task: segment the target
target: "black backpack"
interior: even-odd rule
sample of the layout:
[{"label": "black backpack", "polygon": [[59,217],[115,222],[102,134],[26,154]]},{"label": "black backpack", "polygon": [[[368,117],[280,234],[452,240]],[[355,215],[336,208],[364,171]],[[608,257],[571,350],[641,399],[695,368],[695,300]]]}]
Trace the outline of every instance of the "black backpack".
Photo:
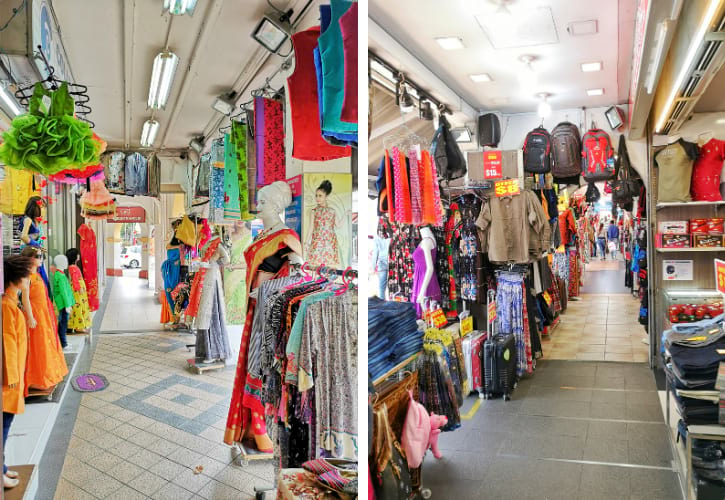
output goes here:
[{"label": "black backpack", "polygon": [[549,172],[551,169],[551,138],[547,130],[542,127],[538,127],[527,134],[524,144],[523,151],[524,170],[531,173],[540,174]]},{"label": "black backpack", "polygon": [[579,130],[575,124],[568,122],[561,122],[551,131],[552,166],[551,168],[554,178],[564,178],[581,175],[581,140]]},{"label": "black backpack", "polygon": [[601,197],[600,192],[594,183],[590,182],[588,185],[585,196],[585,201],[588,203],[596,203]]},{"label": "black backpack", "polygon": [[434,135],[431,147],[431,152],[436,168],[439,177],[448,180],[453,180],[466,176],[467,170],[465,159],[456,141],[451,132],[449,124],[443,115],[441,115],[438,128]]}]

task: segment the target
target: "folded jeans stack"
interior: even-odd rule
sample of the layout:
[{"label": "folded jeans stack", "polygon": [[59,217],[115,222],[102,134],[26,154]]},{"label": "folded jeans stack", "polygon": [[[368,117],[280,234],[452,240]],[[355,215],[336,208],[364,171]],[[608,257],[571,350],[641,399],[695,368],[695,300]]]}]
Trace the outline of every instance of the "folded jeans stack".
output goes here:
[{"label": "folded jeans stack", "polygon": [[423,343],[423,332],[418,330],[415,307],[412,303],[404,302],[385,301],[376,297],[370,297],[368,301],[368,371],[373,380],[378,378],[404,360],[420,351]]}]

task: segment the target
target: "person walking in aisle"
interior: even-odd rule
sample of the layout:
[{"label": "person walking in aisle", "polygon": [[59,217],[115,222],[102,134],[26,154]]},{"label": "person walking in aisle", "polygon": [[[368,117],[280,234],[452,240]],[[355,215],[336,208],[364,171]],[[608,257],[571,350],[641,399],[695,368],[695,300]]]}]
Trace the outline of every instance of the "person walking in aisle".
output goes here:
[{"label": "person walking in aisle", "polygon": [[619,229],[613,220],[611,219],[609,227],[607,231],[607,236],[608,246],[612,255],[612,259],[616,260],[617,254],[617,250],[619,241]]},{"label": "person walking in aisle", "polygon": [[600,260],[606,260],[606,232],[604,222],[600,222],[599,227],[597,231],[597,244],[599,251],[600,256]]}]

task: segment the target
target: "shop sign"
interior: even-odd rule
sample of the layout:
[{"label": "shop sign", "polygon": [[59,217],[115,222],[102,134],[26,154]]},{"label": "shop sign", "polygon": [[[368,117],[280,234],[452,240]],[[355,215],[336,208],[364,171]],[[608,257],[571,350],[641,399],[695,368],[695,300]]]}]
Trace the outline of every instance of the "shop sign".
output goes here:
[{"label": "shop sign", "polygon": [[649,4],[649,0],[639,0],[637,7],[635,18],[635,27],[634,40],[632,52],[632,58],[630,84],[628,103],[628,123],[631,124],[635,103],[637,88],[639,84],[644,52],[644,44],[646,35]]},{"label": "shop sign", "polygon": [[495,151],[483,151],[483,157],[484,179],[499,179],[503,177],[502,168],[502,152],[499,150]]},{"label": "shop sign", "polygon": [[496,306],[496,302],[492,300],[492,301],[489,302],[487,310],[488,322],[489,324],[493,322],[497,317]]},{"label": "shop sign", "polygon": [[116,208],[116,212],[114,217],[108,219],[108,223],[146,223],[146,213],[144,208],[135,206],[129,207],[120,207],[122,206]]},{"label": "shop sign", "polygon": [[714,259],[715,267],[716,287],[719,292],[725,295],[725,261],[718,259]]},{"label": "shop sign", "polygon": [[294,230],[298,235],[302,236],[302,224],[303,190],[302,175],[298,175],[286,180],[286,181],[290,187],[292,195],[292,203],[286,208],[284,217],[285,223],[289,228]]},{"label": "shop sign", "polygon": [[511,196],[520,194],[520,187],[517,179],[509,179],[496,182],[494,188],[496,197],[500,197]]},{"label": "shop sign", "polygon": [[461,319],[460,324],[461,336],[464,336],[468,334],[473,331],[473,318],[470,314],[465,317]]},{"label": "shop sign", "polygon": [[[49,63],[54,68],[54,76],[60,80],[69,81],[74,81],[69,73],[69,67],[65,50],[60,35],[61,32],[56,22],[55,16],[51,6],[47,0],[38,0],[32,2],[32,42],[33,49],[40,46]],[[42,77],[44,78],[48,77],[47,70],[44,63],[40,57],[32,58]]]}]

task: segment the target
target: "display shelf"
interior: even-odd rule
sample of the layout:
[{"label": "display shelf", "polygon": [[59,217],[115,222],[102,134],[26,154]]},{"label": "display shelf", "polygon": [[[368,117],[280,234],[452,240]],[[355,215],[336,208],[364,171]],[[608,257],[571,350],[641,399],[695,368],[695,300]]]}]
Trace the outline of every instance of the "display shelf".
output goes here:
[{"label": "display shelf", "polygon": [[716,207],[718,206],[725,205],[725,201],[716,201],[712,202],[708,201],[694,201],[692,202],[661,202],[656,204],[656,209],[659,210],[664,208],[673,207],[683,207],[700,206],[698,207],[707,206],[712,206]]},{"label": "display shelf", "polygon": [[373,381],[373,385],[377,385],[386,380],[390,376],[395,374],[404,368],[408,365],[416,361],[420,353],[420,352],[411,356],[395,366],[383,375],[377,378]]},{"label": "display shelf", "polygon": [[659,253],[678,253],[701,252],[725,252],[725,247],[694,248],[690,247],[691,248],[658,248],[655,250]]}]

